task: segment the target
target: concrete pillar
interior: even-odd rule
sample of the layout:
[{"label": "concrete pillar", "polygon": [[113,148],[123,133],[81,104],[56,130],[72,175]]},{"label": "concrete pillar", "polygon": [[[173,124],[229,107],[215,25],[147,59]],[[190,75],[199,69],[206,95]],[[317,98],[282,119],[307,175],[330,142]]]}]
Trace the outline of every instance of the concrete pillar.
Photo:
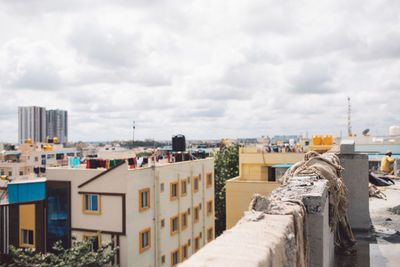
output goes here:
[{"label": "concrete pillar", "polygon": [[344,182],[348,189],[350,205],[347,211],[351,227],[356,230],[369,230],[371,223],[369,211],[369,189],[368,185],[369,181],[368,172],[368,154],[355,153],[354,149],[354,141],[351,140],[353,143],[349,142],[341,144],[339,157],[342,167],[344,168],[343,177]]},{"label": "concrete pillar", "polygon": [[327,187],[325,186],[320,188],[320,192],[316,194],[307,195],[303,198],[303,202],[307,210],[306,220],[307,232],[307,239],[309,243],[309,266],[312,267],[324,266],[323,267],[333,266],[334,260],[334,245],[333,240],[334,236],[329,225],[329,205]]},{"label": "concrete pillar", "polygon": [[394,175],[395,175],[399,177],[400,177],[400,159],[395,159],[394,166]]}]

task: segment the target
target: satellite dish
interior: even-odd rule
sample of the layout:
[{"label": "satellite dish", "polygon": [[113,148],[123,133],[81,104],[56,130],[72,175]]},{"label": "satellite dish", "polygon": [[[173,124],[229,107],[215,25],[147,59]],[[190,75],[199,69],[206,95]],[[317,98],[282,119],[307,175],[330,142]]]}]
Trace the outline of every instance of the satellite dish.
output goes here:
[{"label": "satellite dish", "polygon": [[368,134],[370,130],[368,127],[367,129],[365,129],[362,133],[364,136]]}]

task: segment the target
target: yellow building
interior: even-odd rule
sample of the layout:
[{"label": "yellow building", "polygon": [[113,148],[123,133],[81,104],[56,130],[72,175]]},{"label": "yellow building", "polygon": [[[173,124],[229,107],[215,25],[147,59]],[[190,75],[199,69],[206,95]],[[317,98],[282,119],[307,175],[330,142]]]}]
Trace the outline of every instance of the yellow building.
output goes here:
[{"label": "yellow building", "polygon": [[304,155],[303,153],[268,153],[263,150],[255,148],[240,148],[239,155],[239,176],[226,181],[226,227],[228,229],[235,225],[248,209],[248,206],[254,193],[258,193],[267,196],[281,184],[277,179],[275,165],[293,164],[303,159]]}]

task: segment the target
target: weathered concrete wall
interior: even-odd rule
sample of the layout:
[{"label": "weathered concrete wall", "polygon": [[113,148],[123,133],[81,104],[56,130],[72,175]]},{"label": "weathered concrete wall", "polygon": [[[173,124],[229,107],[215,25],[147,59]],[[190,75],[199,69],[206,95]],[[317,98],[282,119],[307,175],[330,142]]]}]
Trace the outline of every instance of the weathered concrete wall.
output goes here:
[{"label": "weathered concrete wall", "polygon": [[350,145],[341,144],[341,152],[338,156],[342,166],[345,169],[342,176],[345,184],[348,188],[350,205],[347,212],[350,224],[353,229],[364,230],[369,230],[371,225],[369,210],[369,189],[368,184],[369,180],[368,171],[368,155],[366,154],[354,153],[354,146],[352,151]]},{"label": "weathered concrete wall", "polygon": [[214,241],[208,244],[204,248],[180,265],[185,267],[198,266],[295,266],[299,263],[298,257],[294,256],[298,253],[299,245],[293,246],[293,240],[305,240],[305,256],[309,266],[333,266],[333,236],[330,230],[328,221],[329,217],[327,185],[327,180],[318,180],[314,177],[293,177],[289,182],[273,191],[270,198],[302,202],[306,211],[306,229],[300,233],[296,232],[295,215],[291,214],[285,215],[278,215],[264,214],[258,220],[254,220],[254,213],[249,212],[232,228],[226,231]]},{"label": "weathered concrete wall", "polygon": [[306,216],[306,235],[308,242],[308,260],[309,266],[332,266],[334,262],[334,236],[329,226],[329,208],[327,180],[318,180],[314,177],[293,177],[290,182],[275,190],[271,195],[272,198],[278,198],[298,200],[302,201],[307,211]]}]

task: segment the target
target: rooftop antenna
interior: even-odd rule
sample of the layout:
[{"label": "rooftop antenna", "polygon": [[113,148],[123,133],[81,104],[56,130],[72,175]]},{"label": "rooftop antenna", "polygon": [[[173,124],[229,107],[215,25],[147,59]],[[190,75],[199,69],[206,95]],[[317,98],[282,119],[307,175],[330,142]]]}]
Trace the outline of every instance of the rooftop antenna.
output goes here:
[{"label": "rooftop antenna", "polygon": [[348,136],[352,136],[352,132],[351,119],[351,108],[350,97],[347,97],[348,104],[347,119],[348,132]]},{"label": "rooftop antenna", "polygon": [[132,151],[134,148],[134,139],[135,125],[135,121],[133,121],[133,134],[132,147]]}]

